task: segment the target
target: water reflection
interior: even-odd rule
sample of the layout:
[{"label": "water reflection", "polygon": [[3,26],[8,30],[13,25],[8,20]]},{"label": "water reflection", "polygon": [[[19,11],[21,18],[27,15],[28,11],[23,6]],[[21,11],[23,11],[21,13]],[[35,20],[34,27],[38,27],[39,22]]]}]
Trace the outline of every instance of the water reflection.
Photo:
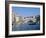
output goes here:
[{"label": "water reflection", "polygon": [[12,29],[14,31],[19,31],[30,30],[40,30],[40,24],[28,25],[30,24],[27,23],[23,24],[18,25],[20,24],[17,25],[14,25]]}]

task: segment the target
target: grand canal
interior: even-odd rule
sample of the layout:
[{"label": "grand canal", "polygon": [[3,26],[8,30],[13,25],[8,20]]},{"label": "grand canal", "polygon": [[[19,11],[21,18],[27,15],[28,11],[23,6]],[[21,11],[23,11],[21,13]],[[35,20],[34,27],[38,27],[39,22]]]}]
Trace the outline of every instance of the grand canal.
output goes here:
[{"label": "grand canal", "polygon": [[36,24],[32,25],[33,24],[30,25],[27,23],[23,24],[18,25],[20,24],[16,25],[15,25],[12,27],[12,31],[21,31],[32,30],[40,30],[40,24]]}]

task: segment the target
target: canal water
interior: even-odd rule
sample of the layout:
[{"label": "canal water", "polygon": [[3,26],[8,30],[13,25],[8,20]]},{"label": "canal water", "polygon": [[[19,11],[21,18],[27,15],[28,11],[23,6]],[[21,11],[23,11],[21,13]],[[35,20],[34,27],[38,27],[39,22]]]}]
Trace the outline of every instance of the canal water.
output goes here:
[{"label": "canal water", "polygon": [[40,30],[40,24],[29,25],[28,23],[24,23],[26,24],[14,25],[13,24],[12,31],[21,31],[32,30]]}]

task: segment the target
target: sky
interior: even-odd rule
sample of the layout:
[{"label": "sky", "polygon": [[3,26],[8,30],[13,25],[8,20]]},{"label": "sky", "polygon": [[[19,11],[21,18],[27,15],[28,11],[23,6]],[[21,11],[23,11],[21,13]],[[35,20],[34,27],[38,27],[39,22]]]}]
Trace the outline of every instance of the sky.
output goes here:
[{"label": "sky", "polygon": [[41,15],[40,14],[40,8],[30,7],[12,7],[12,12],[15,13],[16,13],[24,17],[31,16]]}]

